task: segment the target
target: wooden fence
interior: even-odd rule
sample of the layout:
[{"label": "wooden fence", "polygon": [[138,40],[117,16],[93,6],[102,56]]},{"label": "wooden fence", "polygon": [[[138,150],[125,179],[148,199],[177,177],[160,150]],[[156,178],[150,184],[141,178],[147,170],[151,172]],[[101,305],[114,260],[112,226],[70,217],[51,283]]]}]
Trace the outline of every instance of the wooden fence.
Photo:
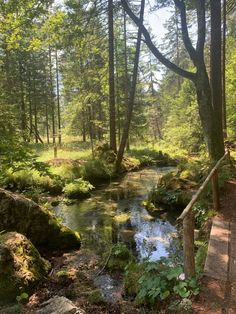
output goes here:
[{"label": "wooden fence", "polygon": [[177,219],[177,223],[183,222],[183,240],[184,262],[184,270],[186,278],[193,277],[195,274],[195,265],[194,242],[194,234],[195,218],[193,210],[193,206],[207,186],[211,179],[213,199],[213,205],[215,210],[218,211],[220,208],[220,202],[218,180],[218,170],[222,162],[228,157],[230,158],[230,153],[228,149],[221,159],[220,159],[212,169],[207,177],[203,183],[193,197],[182,213]]}]

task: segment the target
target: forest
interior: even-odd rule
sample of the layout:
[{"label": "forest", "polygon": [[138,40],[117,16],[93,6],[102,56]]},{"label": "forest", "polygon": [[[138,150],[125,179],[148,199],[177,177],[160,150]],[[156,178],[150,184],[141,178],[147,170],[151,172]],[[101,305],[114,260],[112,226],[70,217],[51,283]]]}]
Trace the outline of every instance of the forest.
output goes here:
[{"label": "forest", "polygon": [[[236,313],[235,292],[236,273],[234,269],[236,244],[236,173],[235,169],[236,147],[236,0],[118,0],[0,0],[0,247],[0,314],[27,313],[49,314],[90,313],[161,313]],[[211,248],[215,227],[221,244],[225,241],[225,233],[230,233],[226,251]]]}]

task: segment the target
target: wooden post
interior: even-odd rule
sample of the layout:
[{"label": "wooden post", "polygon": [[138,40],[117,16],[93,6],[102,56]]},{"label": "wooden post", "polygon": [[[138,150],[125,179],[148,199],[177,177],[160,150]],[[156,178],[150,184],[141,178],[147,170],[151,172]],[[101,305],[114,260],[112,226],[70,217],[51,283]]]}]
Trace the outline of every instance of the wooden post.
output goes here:
[{"label": "wooden post", "polygon": [[213,173],[211,181],[212,181],[212,187],[213,199],[213,203],[214,209],[215,211],[219,211],[220,209],[220,201],[219,194],[218,177],[218,171],[219,170],[215,169],[214,173]]},{"label": "wooden post", "polygon": [[184,259],[184,269],[185,277],[186,279],[195,276],[195,264],[194,243],[194,215],[192,209],[191,209],[187,215],[185,217],[183,221],[183,239]]},{"label": "wooden post", "polygon": [[54,159],[57,158],[57,145],[55,145],[54,148]]}]

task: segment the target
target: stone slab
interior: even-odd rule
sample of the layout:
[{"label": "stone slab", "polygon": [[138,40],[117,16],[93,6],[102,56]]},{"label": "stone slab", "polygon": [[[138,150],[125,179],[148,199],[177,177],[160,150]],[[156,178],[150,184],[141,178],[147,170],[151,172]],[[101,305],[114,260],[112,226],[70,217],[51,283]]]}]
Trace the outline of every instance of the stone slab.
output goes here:
[{"label": "stone slab", "polygon": [[73,304],[73,302],[72,302],[66,298],[61,296],[54,296],[54,297],[50,299],[42,304],[42,308],[40,310],[36,311],[36,314],[87,314],[81,309],[80,309]]},{"label": "stone slab", "polygon": [[208,248],[207,256],[205,264],[204,273],[205,275],[215,279],[226,281],[228,272],[229,257],[228,253],[229,253],[230,229],[230,223],[225,221],[221,221],[217,219],[213,219],[213,221]]}]

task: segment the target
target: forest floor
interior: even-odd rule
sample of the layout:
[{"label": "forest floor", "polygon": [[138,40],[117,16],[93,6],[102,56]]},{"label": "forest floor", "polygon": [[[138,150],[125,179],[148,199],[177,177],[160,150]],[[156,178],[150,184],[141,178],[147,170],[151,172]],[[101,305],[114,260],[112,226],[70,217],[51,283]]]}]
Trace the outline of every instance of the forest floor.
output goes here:
[{"label": "forest floor", "polygon": [[[202,280],[202,291],[197,300],[193,304],[193,312],[200,314],[232,314],[236,313],[236,282],[232,282],[232,278],[229,278],[226,282],[210,278],[205,276]],[[224,193],[221,198],[221,212],[217,216],[218,219],[232,223],[236,223],[236,179],[230,179],[226,184],[226,188]]]}]

